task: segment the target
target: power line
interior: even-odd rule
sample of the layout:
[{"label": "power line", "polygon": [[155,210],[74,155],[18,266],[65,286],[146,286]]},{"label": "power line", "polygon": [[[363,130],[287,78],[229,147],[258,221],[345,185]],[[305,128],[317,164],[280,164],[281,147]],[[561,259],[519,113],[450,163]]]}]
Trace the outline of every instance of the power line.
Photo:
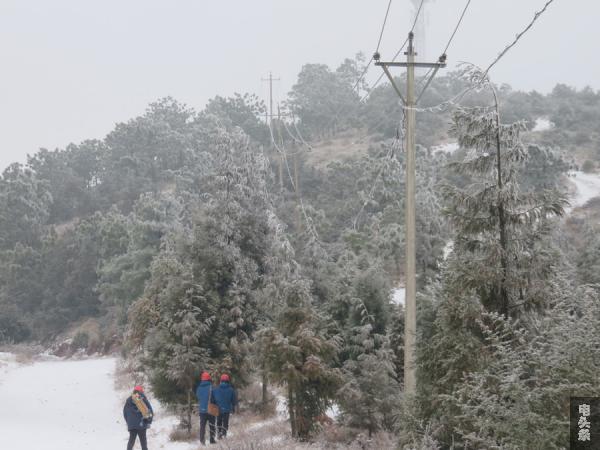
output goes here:
[{"label": "power line", "polygon": [[389,0],[389,1],[385,15],[380,34],[376,48],[376,54],[379,50],[380,46],[384,32],[391,5],[393,0]]},{"label": "power line", "polygon": [[287,158],[285,148],[280,148],[275,141],[274,137],[271,123],[269,123],[269,128],[271,140],[274,147],[280,154],[282,158],[285,163],[286,169],[292,186],[298,195],[298,200],[300,207],[302,213],[307,226],[307,228],[317,242],[319,242],[319,237],[317,232],[312,222],[305,209],[302,197],[299,193],[298,189],[291,172]]},{"label": "power line", "polygon": [[[397,144],[402,151],[404,135],[405,118],[405,114],[403,114],[402,118],[398,125],[397,129],[397,133],[395,138],[392,142],[389,149],[387,154],[385,155],[385,159],[391,158],[394,154],[394,150]],[[363,203],[359,211],[353,221],[353,229],[357,230],[358,226],[358,222],[367,205],[369,201],[371,201],[380,176],[382,175],[384,168],[383,164],[379,169],[374,180],[370,191],[367,197]]]},{"label": "power line", "polygon": [[[468,0],[461,14],[452,34],[451,35],[442,53],[442,56],[446,54],[459,28],[472,0]],[[427,79],[433,70],[431,67],[421,80],[417,89],[420,89],[423,84]],[[418,96],[420,98],[422,94]]]},{"label": "power line", "polygon": [[[464,7],[455,27],[442,53],[442,56],[446,54],[463,20],[470,5],[472,0],[467,0],[465,7]],[[433,77],[427,81],[426,81],[434,69],[432,66],[427,72],[421,80],[417,89],[420,90],[422,85],[427,82],[427,86],[421,90],[421,94],[419,94],[418,99],[420,99],[423,93],[428,85],[432,81]],[[397,57],[400,53],[406,44],[406,40],[401,48],[397,53],[391,61],[395,61]],[[374,85],[373,88],[380,82],[384,75],[384,73],[382,73]],[[379,123],[374,129],[378,129],[384,122]],[[371,91],[361,100],[363,101],[370,95]],[[413,28],[416,23],[418,15],[413,24]]]},{"label": "power line", "polygon": [[[410,31],[413,32],[417,22],[419,16],[425,0],[421,0],[421,2],[417,11],[415,17],[413,24]],[[405,46],[408,40],[407,38],[407,40],[404,44],[403,47]]]},{"label": "power line", "polygon": [[514,40],[504,48],[504,50],[491,62],[485,70],[480,70],[480,74],[477,81],[450,99],[440,103],[437,105],[425,108],[411,108],[416,111],[421,112],[429,112],[440,111],[447,106],[460,106],[456,104],[469,92],[480,87],[484,83],[489,80],[487,77],[490,71],[508,52],[512,48],[516,45],[519,40],[531,29],[534,24],[554,0],[548,0],[540,11],[536,11],[533,18],[521,32],[517,34]]},{"label": "power line", "polygon": [[[382,25],[380,32],[379,38],[377,44],[375,54],[377,54],[381,43],[387,21],[392,1],[393,0],[389,0],[388,4]],[[352,87],[352,91],[357,89],[367,73],[374,59],[374,56],[371,57],[364,68],[362,72]],[[339,115],[345,108],[343,105],[333,116],[328,125],[329,128],[335,121],[339,116]],[[360,102],[364,101],[361,98]]]},{"label": "power line", "polygon": [[458,30],[467,11],[469,7],[472,0],[468,0],[464,8],[455,28],[443,52],[441,53],[446,54]]},{"label": "power line", "polygon": [[[367,99],[383,78],[384,74],[382,73],[377,79],[371,88],[360,101],[362,103]],[[416,13],[410,32],[413,32],[417,22],[425,0],[421,0],[421,2]],[[391,61],[395,62],[398,57],[405,47],[408,42],[408,36],[398,51],[396,52]],[[377,50],[375,54],[379,56]]]},{"label": "power line", "polygon": [[516,36],[512,43],[507,46],[488,67],[483,74],[484,79],[492,67],[517,43],[520,39],[534,24],[537,20],[546,10],[549,6],[555,0],[548,0],[544,6],[541,10],[536,12],[532,20],[526,27],[523,31],[516,35]]}]

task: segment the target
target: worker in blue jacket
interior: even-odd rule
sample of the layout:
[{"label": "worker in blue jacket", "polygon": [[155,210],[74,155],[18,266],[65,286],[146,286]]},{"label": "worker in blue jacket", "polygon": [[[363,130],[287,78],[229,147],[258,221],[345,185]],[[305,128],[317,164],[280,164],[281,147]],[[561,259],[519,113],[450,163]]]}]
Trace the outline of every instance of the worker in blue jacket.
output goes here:
[{"label": "worker in blue jacket", "polygon": [[231,385],[229,375],[223,374],[220,379],[220,385],[213,391],[214,393],[215,402],[218,406],[219,410],[219,415],[217,419],[217,427],[219,439],[226,437],[229,425],[229,418],[230,414],[234,413],[237,403],[237,398],[235,390]]},{"label": "worker in blue jacket", "polygon": [[198,402],[200,421],[200,440],[201,444],[205,445],[206,424],[208,421],[209,429],[210,443],[212,444],[216,443],[215,438],[215,416],[209,414],[208,409],[209,403],[215,403],[214,396],[215,389],[213,389],[210,373],[204,371],[201,375],[201,381],[196,388],[196,395]]}]

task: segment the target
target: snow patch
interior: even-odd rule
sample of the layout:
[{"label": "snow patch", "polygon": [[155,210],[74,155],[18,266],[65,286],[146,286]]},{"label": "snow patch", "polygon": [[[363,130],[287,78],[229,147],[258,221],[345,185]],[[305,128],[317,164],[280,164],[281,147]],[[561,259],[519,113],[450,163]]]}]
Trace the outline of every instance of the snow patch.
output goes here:
[{"label": "snow patch", "polygon": [[434,152],[438,152],[450,154],[454,153],[459,147],[458,143],[454,142],[450,142],[450,143],[443,144],[432,147],[431,150]]},{"label": "snow patch", "polygon": [[391,299],[390,297],[391,302],[397,305],[404,305],[405,303],[405,288],[404,286],[400,286],[396,288],[394,288],[391,292]]},{"label": "snow patch", "polygon": [[288,414],[287,401],[283,395],[277,395],[276,397],[277,405],[276,403],[276,408],[277,416],[287,419],[288,418]]},{"label": "snow patch", "polygon": [[535,120],[535,124],[532,130],[532,131],[537,132],[546,131],[551,129],[555,126],[554,125],[550,120],[546,118],[540,117]]},{"label": "snow patch", "polygon": [[452,252],[454,247],[454,242],[451,240],[447,242],[443,249],[443,259],[446,260]]},{"label": "snow patch", "polygon": [[337,420],[340,414],[339,407],[338,405],[334,403],[334,404],[329,407],[326,411],[326,415],[334,420]]},{"label": "snow patch", "polygon": [[574,208],[583,206],[590,200],[596,197],[600,197],[600,174],[592,174],[576,171],[569,174],[571,181],[576,185],[576,194],[570,198],[571,207],[566,209],[569,213]]}]

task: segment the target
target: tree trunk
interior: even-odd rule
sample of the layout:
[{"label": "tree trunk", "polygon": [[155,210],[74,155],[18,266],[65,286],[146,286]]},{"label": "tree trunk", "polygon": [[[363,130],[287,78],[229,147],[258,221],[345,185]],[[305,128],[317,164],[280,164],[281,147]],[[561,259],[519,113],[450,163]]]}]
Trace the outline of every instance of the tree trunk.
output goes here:
[{"label": "tree trunk", "polygon": [[297,437],[297,426],[296,421],[295,406],[293,396],[293,392],[292,388],[288,383],[288,412],[290,419],[292,437],[295,438]]},{"label": "tree trunk", "polygon": [[262,401],[261,399],[262,405],[262,413],[266,416],[268,405],[268,379],[267,372],[263,363],[262,374]]},{"label": "tree trunk", "polygon": [[506,214],[504,207],[504,203],[501,197],[503,188],[501,154],[501,134],[499,115],[499,108],[497,96],[494,88],[492,87],[495,102],[496,118],[496,149],[497,169],[498,205],[499,227],[501,254],[502,279],[499,287],[501,304],[500,305],[499,312],[506,317],[508,317],[509,309],[509,305],[508,292],[506,288],[506,283],[508,275],[507,240]]},{"label": "tree trunk", "polygon": [[188,389],[187,398],[187,425],[188,435],[191,436],[192,422],[192,408],[191,393],[191,389],[192,388]]}]

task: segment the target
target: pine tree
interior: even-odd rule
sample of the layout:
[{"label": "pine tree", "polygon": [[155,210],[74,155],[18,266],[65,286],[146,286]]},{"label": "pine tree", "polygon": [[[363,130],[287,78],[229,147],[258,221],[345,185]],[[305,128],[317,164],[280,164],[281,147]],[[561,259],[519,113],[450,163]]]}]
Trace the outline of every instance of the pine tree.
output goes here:
[{"label": "pine tree", "polygon": [[485,108],[459,109],[454,115],[453,131],[457,135],[460,146],[470,151],[465,160],[451,163],[450,168],[471,182],[464,188],[448,185],[443,186],[443,194],[447,203],[446,212],[457,233],[454,243],[454,253],[457,257],[451,269],[455,274],[454,282],[457,294],[471,288],[475,290],[483,305],[490,311],[497,311],[506,316],[531,307],[541,300],[538,295],[533,295],[539,284],[551,274],[551,257],[540,244],[548,235],[551,224],[549,218],[564,214],[565,198],[554,190],[546,190],[539,192],[521,192],[518,177],[518,170],[528,158],[527,148],[522,144],[519,134],[524,128],[523,123],[501,124],[497,102],[496,108],[491,111]]},{"label": "pine tree", "polygon": [[[423,294],[418,342],[419,404],[422,418],[440,428],[436,435],[449,446],[454,438],[453,431],[462,425],[461,412],[456,402],[447,401],[448,396],[461,387],[466,377],[487,371],[495,355],[495,350],[489,346],[481,324],[496,330],[490,314],[504,318],[519,317],[525,324],[551,306],[562,290],[561,283],[556,281],[560,254],[552,242],[552,230],[557,224],[553,217],[562,215],[567,200],[554,190],[539,189],[522,192],[519,174],[528,158],[529,147],[523,146],[519,134],[524,127],[522,123],[501,124],[496,92],[489,81],[484,81],[492,90],[495,108],[458,109],[454,115],[453,131],[465,153],[464,159],[451,163],[448,167],[463,178],[461,186],[445,184],[442,188],[447,214],[455,231],[454,250],[443,268],[440,282],[434,284]],[[471,74],[480,81],[482,73],[475,70]]]},{"label": "pine tree", "polygon": [[597,229],[591,226],[584,230],[583,243],[576,261],[578,277],[582,284],[600,284],[600,235]]},{"label": "pine tree", "polygon": [[600,362],[600,339],[597,332],[600,327],[600,291],[587,287],[575,288],[565,282],[565,289],[559,297],[552,299],[553,306],[533,320],[533,327],[525,328],[517,322],[494,314],[487,315],[479,324],[486,341],[486,366],[483,370],[469,373],[462,384],[443,399],[456,406],[458,419],[454,431],[461,441],[464,448],[557,449],[567,448],[569,439],[569,397],[578,393],[596,397],[600,392],[600,380],[597,373]]},{"label": "pine tree", "polygon": [[341,378],[339,370],[332,367],[339,350],[339,342],[328,337],[324,332],[324,325],[315,312],[309,283],[305,280],[297,279],[288,282],[284,288],[285,302],[274,327],[264,329],[259,332],[258,336],[267,352],[266,356],[268,369],[273,380],[287,387],[287,404],[290,420],[292,436],[301,439],[307,439],[315,430],[316,418],[324,414],[334,397]]}]

